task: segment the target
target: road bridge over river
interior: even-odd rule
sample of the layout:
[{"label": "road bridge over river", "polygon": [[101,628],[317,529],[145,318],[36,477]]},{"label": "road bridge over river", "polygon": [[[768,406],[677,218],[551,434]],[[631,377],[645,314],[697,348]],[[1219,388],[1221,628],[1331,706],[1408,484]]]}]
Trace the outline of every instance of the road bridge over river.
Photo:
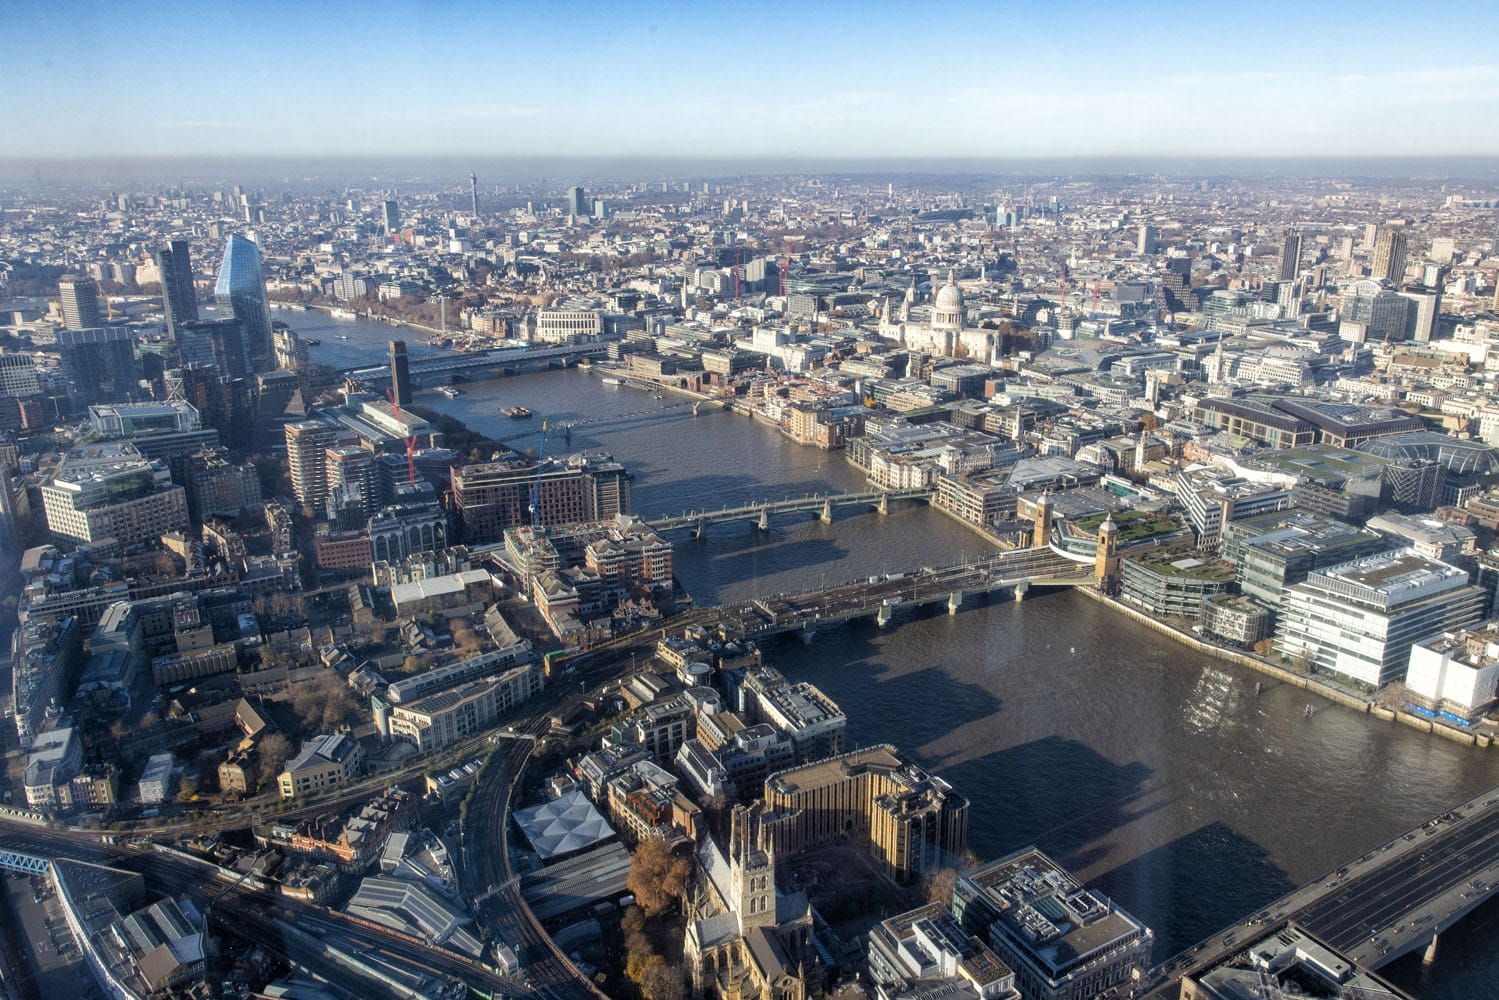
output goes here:
[{"label": "road bridge over river", "polygon": [[1005,551],[977,560],[920,569],[904,573],[890,573],[794,594],[779,594],[719,608],[709,614],[709,624],[723,624],[749,638],[762,638],[795,631],[809,641],[818,629],[864,617],[872,617],[883,627],[901,609],[945,603],[949,614],[956,614],[968,598],[1008,590],[1021,600],[1034,582],[1052,581],[1070,586],[1093,585],[1092,577],[1078,577],[1078,564],[1046,547]]},{"label": "road bridge over river", "polygon": [[1413,951],[1426,948],[1426,959],[1436,961],[1438,936],[1491,897],[1499,886],[1499,790],[1498,786],[1300,888],[1172,959],[1155,972],[1160,985],[1149,997],[1176,998],[1179,978],[1211,967],[1232,957],[1237,950],[1281,924],[1292,922],[1369,970],[1376,970]]},{"label": "road bridge over river", "polygon": [[[433,385],[446,384],[456,375],[473,378],[488,370],[498,373],[538,365],[564,365],[573,363],[585,357],[604,355],[607,345],[598,343],[584,344],[534,345],[522,347],[502,348],[416,360],[409,362],[409,374],[414,383]],[[388,365],[360,365],[339,370],[345,377],[374,387],[389,386],[390,372]]]}]

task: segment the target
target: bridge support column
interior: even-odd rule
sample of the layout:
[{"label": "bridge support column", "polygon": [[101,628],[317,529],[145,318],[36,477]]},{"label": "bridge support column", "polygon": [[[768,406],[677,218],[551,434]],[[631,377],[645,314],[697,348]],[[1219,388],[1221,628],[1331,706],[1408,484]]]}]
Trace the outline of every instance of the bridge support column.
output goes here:
[{"label": "bridge support column", "polygon": [[833,520],[833,506],[830,500],[826,500],[823,505],[820,515],[820,520],[826,524],[831,524]]},{"label": "bridge support column", "polygon": [[1423,954],[1422,961],[1423,965],[1430,965],[1434,963],[1436,959],[1438,944],[1438,936],[1434,934]]},{"label": "bridge support column", "polygon": [[770,529],[768,510],[762,507],[757,523],[757,527],[760,532],[768,532]]},{"label": "bridge support column", "polygon": [[876,622],[878,626],[882,628],[888,625],[892,617],[892,610],[890,606],[881,604],[876,614]]},{"label": "bridge support column", "polygon": [[1017,603],[1023,601],[1028,592],[1030,586],[1029,581],[1024,581],[1016,585],[1014,593],[1014,598]]},{"label": "bridge support column", "polygon": [[798,635],[803,644],[809,646],[815,637],[816,631],[814,627],[807,626],[799,631]]},{"label": "bridge support column", "polygon": [[699,409],[702,401],[698,401],[693,403],[691,407],[694,418],[699,415]]},{"label": "bridge support column", "polygon": [[947,606],[949,615],[956,615],[961,608],[964,598],[963,591],[959,590],[950,593]]},{"label": "bridge support column", "polygon": [[877,512],[881,515],[888,515],[889,511],[889,499],[888,494],[882,494],[877,507]]},{"label": "bridge support column", "polygon": [[694,537],[700,539],[705,538],[707,534],[708,526],[706,519],[700,519],[697,523],[693,531]]}]

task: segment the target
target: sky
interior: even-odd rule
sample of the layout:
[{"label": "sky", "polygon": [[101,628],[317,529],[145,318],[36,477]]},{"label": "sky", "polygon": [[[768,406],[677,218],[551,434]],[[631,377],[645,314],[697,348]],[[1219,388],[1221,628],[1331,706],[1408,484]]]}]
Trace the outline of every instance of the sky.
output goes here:
[{"label": "sky", "polygon": [[1499,155],[1499,2],[1203,3],[1132,2],[842,3],[769,0],[604,3],[420,2],[394,0],[221,3],[13,0],[5,5],[0,116],[0,158],[443,155],[467,156],[822,157],[1323,156]]}]

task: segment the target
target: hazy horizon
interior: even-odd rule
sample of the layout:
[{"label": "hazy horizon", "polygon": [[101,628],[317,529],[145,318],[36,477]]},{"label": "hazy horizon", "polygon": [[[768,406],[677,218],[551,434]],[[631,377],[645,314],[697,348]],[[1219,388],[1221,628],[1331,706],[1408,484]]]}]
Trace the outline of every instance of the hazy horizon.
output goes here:
[{"label": "hazy horizon", "polygon": [[810,175],[913,182],[923,178],[967,178],[973,180],[1031,180],[1049,178],[1213,177],[1228,180],[1335,180],[1348,182],[1401,180],[1421,184],[1499,182],[1499,156],[1303,157],[1116,156],[1036,157],[924,157],[542,156],[225,156],[206,157],[0,157],[0,185],[25,187],[40,178],[43,184],[88,187],[104,184],[203,185],[224,183],[301,185],[405,182],[424,185],[466,185],[470,173],[476,173],[483,188],[552,181],[595,182],[708,180],[735,177]]}]

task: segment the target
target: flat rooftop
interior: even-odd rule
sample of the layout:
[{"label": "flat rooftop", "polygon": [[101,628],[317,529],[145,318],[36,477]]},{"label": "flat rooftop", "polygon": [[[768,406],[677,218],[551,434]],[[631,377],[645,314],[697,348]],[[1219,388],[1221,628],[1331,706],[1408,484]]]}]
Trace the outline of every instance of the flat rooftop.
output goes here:
[{"label": "flat rooftop", "polygon": [[1464,571],[1419,555],[1409,550],[1399,550],[1395,552],[1379,554],[1329,568],[1323,572],[1328,577],[1352,582],[1370,589],[1392,594],[1439,580],[1457,576],[1467,577]]},{"label": "flat rooftop", "polygon": [[1369,453],[1328,445],[1317,445],[1300,448],[1272,451],[1256,454],[1245,463],[1257,468],[1297,475],[1318,483],[1335,484],[1376,474],[1389,463],[1388,459]]},{"label": "flat rooftop", "polygon": [[767,778],[767,785],[774,785],[777,791],[789,794],[830,785],[848,778],[863,770],[897,770],[905,765],[892,746],[887,744],[871,747],[779,772]]},{"label": "flat rooftop", "polygon": [[1099,893],[1084,887],[1076,878],[1035,847],[1030,848],[985,866],[964,878],[980,888],[989,902],[1000,912],[995,924],[1015,946],[1029,953],[1056,980],[1100,950],[1120,945],[1133,937],[1150,934],[1149,930]]}]

